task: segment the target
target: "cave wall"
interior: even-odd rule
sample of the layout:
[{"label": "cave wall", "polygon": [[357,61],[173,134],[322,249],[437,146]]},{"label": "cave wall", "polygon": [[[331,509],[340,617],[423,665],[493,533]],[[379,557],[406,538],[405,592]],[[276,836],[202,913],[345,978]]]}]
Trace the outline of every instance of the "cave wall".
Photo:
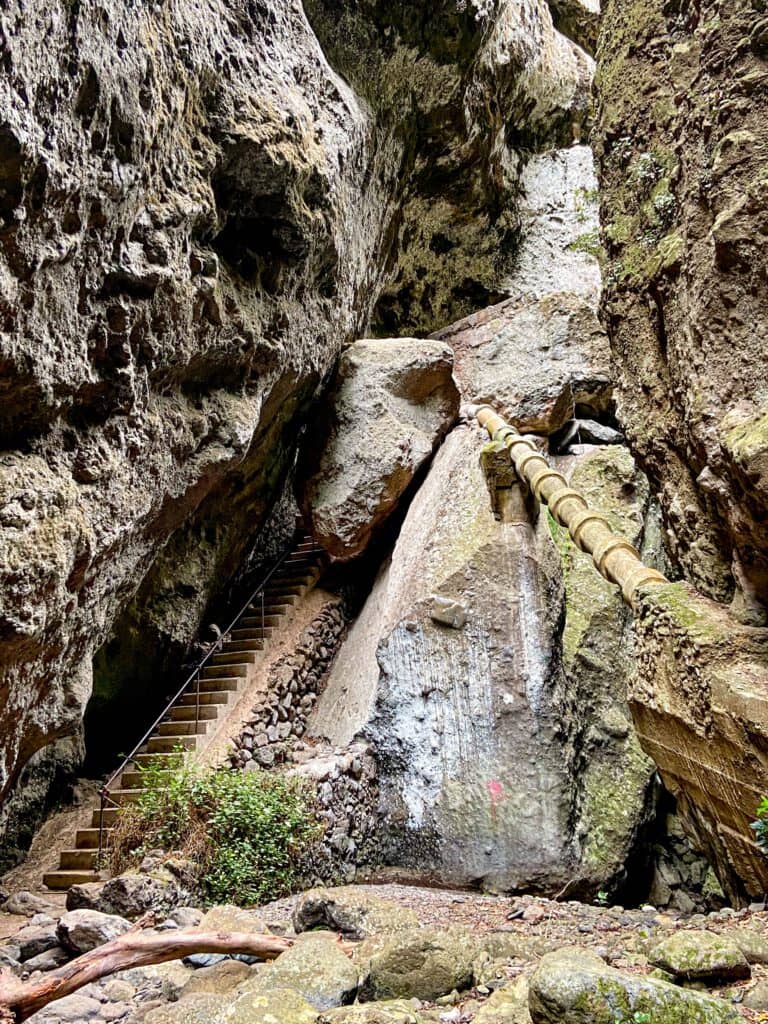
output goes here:
[{"label": "cave wall", "polygon": [[[82,714],[92,692],[94,655],[109,639],[124,638],[122,678],[150,648],[155,653],[159,689],[168,688],[163,653],[183,650],[249,551],[289,471],[302,418],[341,348],[385,316],[428,329],[475,307],[502,282],[515,228],[520,145],[565,134],[583,121],[591,59],[556,31],[544,1],[422,4],[307,0],[212,0],[138,4],[125,0],[10,0],[0,14],[0,793],[3,824],[16,829],[33,786],[27,777],[35,763],[62,764],[51,752],[66,747],[68,767],[81,759]],[[416,226],[434,208],[437,227]],[[354,67],[359,46],[367,60]]]}]

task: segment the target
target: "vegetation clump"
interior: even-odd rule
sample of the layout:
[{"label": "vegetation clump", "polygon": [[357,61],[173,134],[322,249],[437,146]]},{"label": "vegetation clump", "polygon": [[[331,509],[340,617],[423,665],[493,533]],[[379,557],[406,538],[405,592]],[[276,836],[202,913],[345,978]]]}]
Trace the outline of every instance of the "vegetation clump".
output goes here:
[{"label": "vegetation clump", "polygon": [[261,771],[238,772],[186,765],[166,771],[153,765],[141,769],[143,782],[138,800],[122,808],[110,846],[110,869],[115,873],[137,864],[150,850],[176,851],[197,865],[203,898],[206,902],[251,905],[282,897],[299,886],[303,862],[321,832],[315,809],[313,795],[303,781]]}]

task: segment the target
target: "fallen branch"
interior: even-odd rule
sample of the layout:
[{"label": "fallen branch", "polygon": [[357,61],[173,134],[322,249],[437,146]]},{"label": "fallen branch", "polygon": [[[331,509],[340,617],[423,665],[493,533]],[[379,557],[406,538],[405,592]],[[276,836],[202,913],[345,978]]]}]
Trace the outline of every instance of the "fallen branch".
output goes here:
[{"label": "fallen branch", "polygon": [[174,960],[196,953],[245,954],[273,960],[293,944],[292,940],[273,935],[230,932],[197,932],[192,930],[173,932],[129,932],[80,956],[61,967],[46,974],[42,979],[26,983],[21,982],[9,971],[0,971],[0,1024],[19,1024],[49,1003],[72,993],[83,986],[115,972]]}]

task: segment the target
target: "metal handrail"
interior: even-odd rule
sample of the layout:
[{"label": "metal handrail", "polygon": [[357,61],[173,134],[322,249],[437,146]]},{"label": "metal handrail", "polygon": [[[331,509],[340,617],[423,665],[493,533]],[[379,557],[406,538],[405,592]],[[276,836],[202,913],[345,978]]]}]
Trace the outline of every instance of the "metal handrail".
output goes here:
[{"label": "metal handrail", "polygon": [[280,555],[272,567],[249,597],[230,623],[203,657],[181,687],[169,701],[160,714],[105,782],[99,791],[100,802],[99,815],[99,839],[97,859],[97,868],[101,863],[103,848],[103,818],[107,800],[115,806],[119,806],[109,793],[109,787],[123,772],[128,765],[135,762],[136,755],[174,705],[185,692],[193,681],[197,682],[196,724],[199,720],[200,672],[212,656],[220,650],[231,632],[259,595],[261,595],[262,638],[265,626],[265,612],[264,591],[270,580],[294,549],[298,530],[289,544]]}]

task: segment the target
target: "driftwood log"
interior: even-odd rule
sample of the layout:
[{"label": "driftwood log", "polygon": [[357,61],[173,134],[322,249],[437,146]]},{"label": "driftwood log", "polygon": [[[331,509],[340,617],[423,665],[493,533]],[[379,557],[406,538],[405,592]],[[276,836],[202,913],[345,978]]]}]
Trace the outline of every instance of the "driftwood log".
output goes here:
[{"label": "driftwood log", "polygon": [[172,932],[129,932],[84,954],[33,982],[22,982],[7,970],[0,971],[0,1024],[19,1024],[50,1002],[71,994],[80,988],[103,977],[118,971],[161,963],[198,953],[245,954],[273,960],[293,944],[292,940],[273,935],[229,932],[207,932],[188,930]]}]

